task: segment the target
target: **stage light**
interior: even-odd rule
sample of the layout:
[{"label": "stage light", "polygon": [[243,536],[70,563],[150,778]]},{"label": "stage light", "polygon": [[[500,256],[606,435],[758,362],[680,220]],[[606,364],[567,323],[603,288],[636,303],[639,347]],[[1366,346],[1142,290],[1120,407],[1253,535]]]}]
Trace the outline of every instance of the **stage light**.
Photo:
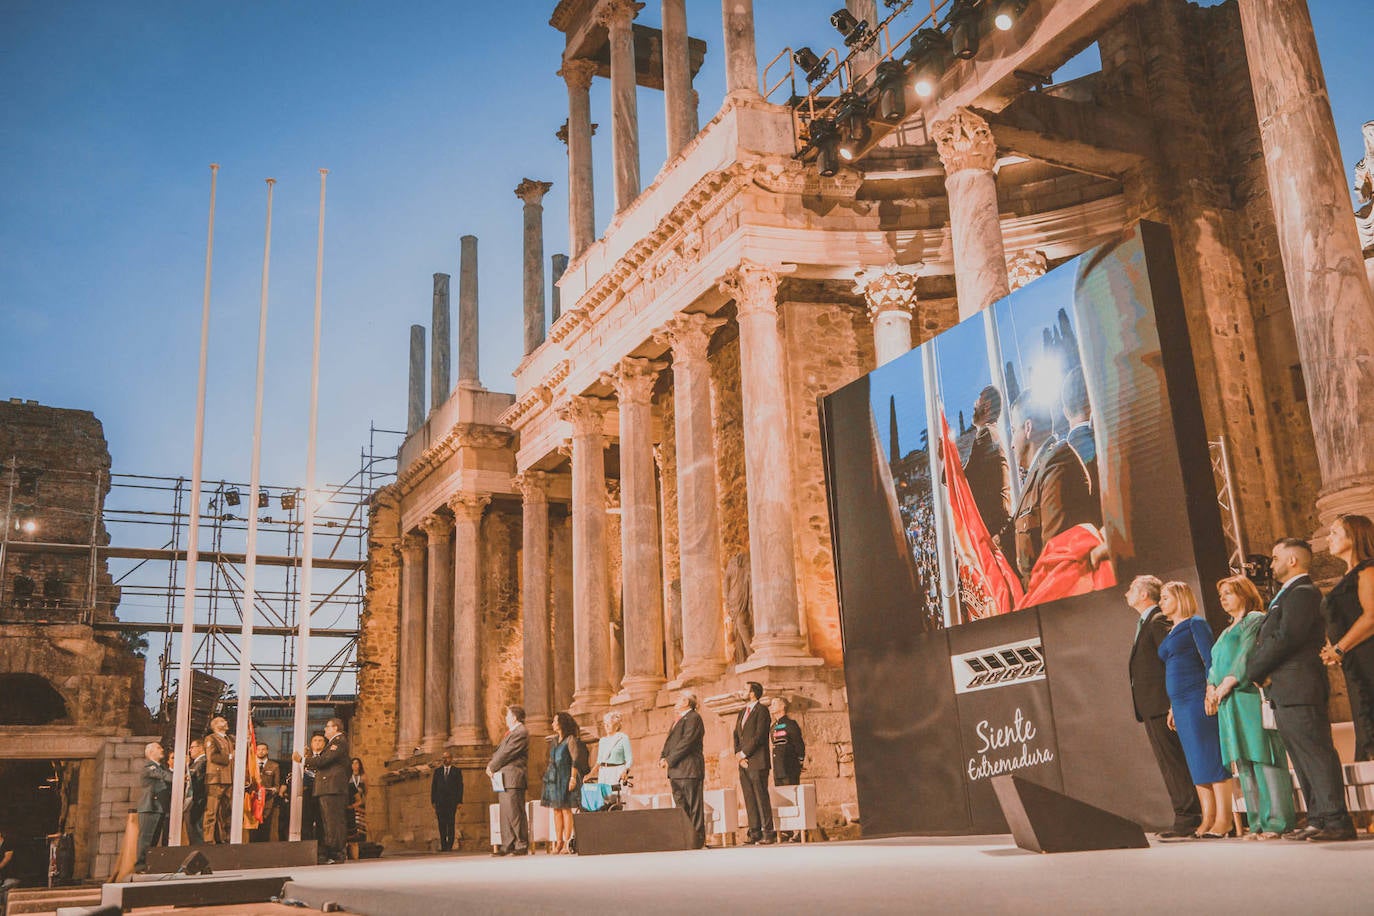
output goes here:
[{"label": "stage light", "polygon": [[939,29],[927,28],[917,32],[905,57],[913,63],[915,74],[913,84],[916,93],[922,98],[929,98],[934,94],[939,84],[940,78],[949,62],[950,48],[949,41]]},{"label": "stage light", "polygon": [[824,177],[832,177],[839,170],[839,134],[834,124],[827,120],[817,119],[809,123],[810,143],[817,149],[817,163],[819,174]]},{"label": "stage light", "polygon": [[840,33],[847,48],[865,41],[869,34],[869,23],[865,20],[859,20],[846,8],[842,8],[831,15],[830,20],[831,25]]},{"label": "stage light", "polygon": [[841,142],[838,148],[839,155],[846,161],[854,161],[872,136],[872,129],[869,123],[867,106],[861,97],[851,91],[840,96],[838,113],[835,118],[835,123],[841,138]]},{"label": "stage light", "polygon": [[224,492],[224,498],[226,505],[231,507],[240,505],[241,495],[239,489],[231,487]]},{"label": "stage light", "polygon": [[979,45],[979,25],[981,17],[976,0],[955,0],[945,20],[950,29],[949,36],[954,56],[961,59],[971,59],[976,55]]},{"label": "stage light", "polygon": [[32,519],[27,519],[22,524],[22,530],[27,534],[34,534],[37,530],[37,523]]},{"label": "stage light", "polygon": [[269,494],[264,490],[259,492],[257,501],[258,505],[258,508],[267,508],[269,505]]},{"label": "stage light", "polygon": [[1028,0],[997,0],[993,6],[993,21],[996,28],[1002,31],[1008,31],[1013,27],[1017,19],[1024,11],[1028,5]]},{"label": "stage light", "polygon": [[283,491],[280,495],[280,504],[282,509],[286,511],[292,511],[296,508],[297,497],[294,491]]},{"label": "stage light", "polygon": [[879,120],[894,124],[906,117],[906,91],[902,84],[906,79],[906,68],[897,60],[884,60],[878,67],[877,79],[878,89],[878,101],[875,109]]},{"label": "stage light", "polygon": [[827,59],[818,57],[809,47],[803,47],[794,52],[793,59],[796,65],[803,70],[808,83],[817,81],[824,77],[829,68],[829,63]]}]

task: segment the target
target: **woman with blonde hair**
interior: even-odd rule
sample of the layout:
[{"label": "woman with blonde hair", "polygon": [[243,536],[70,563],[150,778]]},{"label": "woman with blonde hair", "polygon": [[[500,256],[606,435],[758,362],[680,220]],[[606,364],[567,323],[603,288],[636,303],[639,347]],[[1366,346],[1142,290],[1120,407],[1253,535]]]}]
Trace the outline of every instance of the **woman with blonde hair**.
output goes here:
[{"label": "woman with blonde hair", "polygon": [[1345,675],[1355,735],[1355,760],[1374,760],[1374,637],[1374,561],[1374,522],[1364,515],[1340,515],[1331,523],[1328,543],[1331,554],[1346,563],[1347,573],[1324,599],[1322,607],[1327,624],[1328,645],[1322,650],[1322,659],[1329,665],[1340,664]]},{"label": "woman with blonde hair", "polygon": [[1169,726],[1177,731],[1202,808],[1202,822],[1194,836],[1201,838],[1221,838],[1232,834],[1232,801],[1231,776],[1222,763],[1217,718],[1206,711],[1207,670],[1211,663],[1212,633],[1206,621],[1197,616],[1198,604],[1194,593],[1186,583],[1171,580],[1161,588],[1160,609],[1174,624],[1157,651],[1165,666],[1165,687],[1170,700]]},{"label": "woman with blonde hair", "polygon": [[1218,637],[1212,651],[1205,710],[1217,716],[1222,761],[1235,768],[1240,778],[1250,832],[1246,839],[1273,840],[1294,827],[1293,787],[1286,763],[1286,751],[1277,731],[1263,728],[1262,693],[1244,677],[1246,668],[1264,618],[1262,598],[1254,584],[1242,575],[1222,579],[1217,586],[1220,602],[1232,622]]}]

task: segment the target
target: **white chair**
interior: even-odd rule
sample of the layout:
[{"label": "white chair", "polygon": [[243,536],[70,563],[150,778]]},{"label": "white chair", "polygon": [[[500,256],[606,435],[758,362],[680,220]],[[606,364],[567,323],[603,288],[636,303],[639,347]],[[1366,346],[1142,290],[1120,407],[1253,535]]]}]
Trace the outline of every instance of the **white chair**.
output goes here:
[{"label": "white chair", "polygon": [[654,803],[657,796],[649,795],[622,794],[621,799],[624,810],[642,810],[651,809],[655,807]]},{"label": "white chair", "polygon": [[714,837],[719,836],[721,846],[736,842],[738,826],[738,811],[739,805],[737,791],[733,788],[723,788],[703,792],[703,811],[708,836]]},{"label": "white chair", "polygon": [[493,850],[497,849],[503,845],[500,828],[500,808],[499,804],[491,804],[489,807],[489,819],[490,843]]},{"label": "white chair", "polygon": [[770,792],[770,799],[773,810],[775,828],[779,831],[801,831],[802,842],[808,842],[810,832],[818,827],[817,817],[816,792],[814,783],[801,785],[773,787]]},{"label": "white chair", "polygon": [[555,834],[553,819],[553,810],[545,808],[540,800],[527,801],[528,834],[531,851],[538,843],[545,843],[547,848],[551,848]]}]

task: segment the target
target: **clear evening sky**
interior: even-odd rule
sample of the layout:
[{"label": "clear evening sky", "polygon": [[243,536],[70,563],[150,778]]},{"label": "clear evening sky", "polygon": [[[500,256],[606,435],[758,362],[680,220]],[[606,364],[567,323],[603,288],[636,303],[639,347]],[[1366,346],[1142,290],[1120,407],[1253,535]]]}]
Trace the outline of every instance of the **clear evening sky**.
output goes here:
[{"label": "clear evening sky", "polygon": [[[512,190],[524,176],[555,182],[545,201],[546,255],[567,250],[566,150],[552,135],[566,117],[566,90],[556,74],[564,36],[546,24],[553,1],[357,3],[61,2],[57,0],[0,0],[0,395],[93,411],[103,421],[117,472],[189,475],[210,161],[221,163],[213,288],[206,476],[247,479],[266,179],[276,177],[263,474],[269,484],[302,484],[319,167],[330,168],[325,265],[325,320],[320,437],[321,480],[340,481],[353,471],[370,422],[393,429],[404,423],[408,325],[429,322],[432,273],[451,273],[456,312],[459,235],[480,237],[481,374],[488,388],[509,391],[521,348],[520,205]],[[1347,171],[1361,155],[1360,124],[1374,115],[1363,90],[1368,74],[1367,0],[1323,0],[1312,5]],[[827,19],[840,0],[755,0],[760,65],[788,45],[822,49],[836,43]],[[719,2],[690,0],[689,30],[709,43],[697,83],[703,124],[718,110],[724,92]],[[598,232],[611,216],[610,122],[607,80],[593,86]],[[643,184],[650,182],[664,160],[662,94],[639,91]],[[650,2],[640,20],[657,26],[660,5]]]}]

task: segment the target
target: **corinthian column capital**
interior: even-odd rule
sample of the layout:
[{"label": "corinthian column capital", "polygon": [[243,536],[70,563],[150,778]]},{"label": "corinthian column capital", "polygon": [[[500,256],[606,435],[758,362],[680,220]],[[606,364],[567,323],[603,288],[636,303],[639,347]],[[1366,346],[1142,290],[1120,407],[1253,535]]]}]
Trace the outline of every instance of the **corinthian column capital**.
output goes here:
[{"label": "corinthian column capital", "polygon": [[1046,253],[1036,250],[1023,250],[1013,255],[1007,259],[1009,291],[1015,291],[1047,273],[1048,263]]},{"label": "corinthian column capital", "polygon": [[452,511],[457,522],[479,522],[485,510],[491,499],[491,495],[467,493],[457,493],[448,499],[447,504]]},{"label": "corinthian column capital", "polygon": [[552,183],[525,178],[520,183],[513,192],[528,206],[536,206],[541,204],[543,198],[552,187]]},{"label": "corinthian column capital", "polygon": [[550,482],[550,475],[546,472],[534,470],[526,470],[516,475],[511,481],[526,503],[537,504],[546,504],[548,500],[548,490]]},{"label": "corinthian column capital", "polygon": [[590,59],[582,58],[572,58],[564,62],[557,75],[563,77],[569,88],[574,90],[585,91],[589,89],[597,69],[596,63]]},{"label": "corinthian column capital", "polygon": [[714,331],[726,323],[726,319],[713,317],[700,313],[681,313],[668,320],[665,325],[654,333],[655,341],[671,346],[675,363],[700,363],[706,360],[711,337]]},{"label": "corinthian column capital", "polygon": [[738,315],[742,317],[759,312],[776,313],[776,296],[783,270],[758,264],[747,260],[742,260],[739,266],[728,271],[718,284],[720,290],[736,301]]},{"label": "corinthian column capital", "polygon": [[403,558],[406,562],[414,562],[422,558],[427,546],[426,539],[421,535],[410,531],[401,538],[401,551]]},{"label": "corinthian column capital", "polygon": [[420,524],[427,537],[432,541],[449,537],[453,529],[453,519],[438,513],[434,513],[424,519]]},{"label": "corinthian column capital", "polygon": [[990,126],[986,120],[966,108],[958,108],[950,117],[932,124],[930,134],[936,145],[940,159],[947,175],[969,169],[992,171],[996,160],[996,145]]},{"label": "corinthian column capital", "polygon": [[924,265],[918,264],[902,267],[894,262],[880,268],[866,268],[857,272],[853,291],[864,294],[870,320],[876,320],[878,316],[886,312],[899,312],[910,313],[916,305],[916,284],[919,270]]},{"label": "corinthian column capital", "polygon": [[644,8],[645,3],[634,0],[608,0],[595,15],[598,23],[608,28],[618,25],[629,26],[639,11]]},{"label": "corinthian column capital", "polygon": [[663,362],[642,358],[626,357],[619,363],[614,371],[601,375],[602,382],[614,388],[621,404],[648,405],[651,399],[654,386],[660,372],[667,364]]},{"label": "corinthian column capital", "polygon": [[598,398],[578,396],[570,398],[558,411],[560,418],[566,420],[572,425],[574,437],[586,435],[601,435],[603,418],[608,406],[606,402]]}]

